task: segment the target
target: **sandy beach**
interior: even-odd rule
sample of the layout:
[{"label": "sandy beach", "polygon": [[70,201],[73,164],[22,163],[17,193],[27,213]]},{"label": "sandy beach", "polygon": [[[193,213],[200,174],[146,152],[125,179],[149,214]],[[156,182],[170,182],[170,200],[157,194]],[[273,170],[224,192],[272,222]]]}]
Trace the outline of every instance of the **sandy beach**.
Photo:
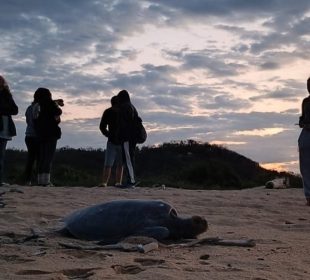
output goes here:
[{"label": "sandy beach", "polygon": [[[250,189],[230,191],[213,191],[149,188],[136,187],[136,189],[124,190],[111,187],[103,188],[65,187],[27,187],[14,185],[0,189],[1,198],[0,203],[0,279],[90,279],[165,279],[239,279],[263,280],[282,279],[310,279],[310,241],[309,237],[310,225],[310,208],[305,206],[302,189],[266,189],[262,187]],[[24,238],[31,236],[31,228],[44,233],[58,226],[61,218],[77,209],[98,203],[116,199],[161,199],[173,205],[180,215],[203,215],[209,222],[209,230],[198,238],[219,237],[227,239],[254,239],[257,246],[250,248],[244,247],[216,246],[203,244],[196,247],[184,248],[171,248],[161,247],[148,253],[132,252],[125,252],[118,250],[81,250],[65,248],[58,243],[72,241],[71,239],[55,235],[48,235],[28,240]]]}]

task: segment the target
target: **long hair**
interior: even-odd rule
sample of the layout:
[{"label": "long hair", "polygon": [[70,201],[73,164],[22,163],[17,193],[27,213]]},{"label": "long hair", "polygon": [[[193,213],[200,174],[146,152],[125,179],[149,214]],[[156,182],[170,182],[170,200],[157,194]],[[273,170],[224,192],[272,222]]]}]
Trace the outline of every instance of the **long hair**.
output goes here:
[{"label": "long hair", "polygon": [[0,85],[2,82],[3,86],[3,92],[9,95],[11,95],[11,91],[10,90],[7,82],[4,77],[0,75]]},{"label": "long hair", "polygon": [[36,102],[42,105],[46,104],[52,101],[52,95],[49,89],[45,88],[39,88],[35,91],[34,96],[34,100],[35,104]]}]

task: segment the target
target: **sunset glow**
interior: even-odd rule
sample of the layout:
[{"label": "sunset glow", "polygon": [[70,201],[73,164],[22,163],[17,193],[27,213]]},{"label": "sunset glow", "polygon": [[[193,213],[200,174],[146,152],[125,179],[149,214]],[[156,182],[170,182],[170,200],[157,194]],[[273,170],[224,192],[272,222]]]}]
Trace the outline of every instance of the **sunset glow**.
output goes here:
[{"label": "sunset glow", "polygon": [[66,146],[104,148],[106,140],[101,134],[98,127],[103,110],[110,106],[110,98],[122,89],[127,89],[148,131],[147,145],[172,141],[190,139],[223,145],[264,165],[298,172],[298,160],[297,141],[300,130],[297,125],[302,100],[307,94],[305,81],[309,77],[310,37],[308,29],[310,18],[310,2],[305,0],[295,1],[226,1],[151,1],[111,1],[77,1],[73,3],[65,0],[40,4],[30,1],[27,6],[13,2],[1,3],[0,27],[3,40],[0,48],[1,74],[7,78],[21,113],[15,119],[19,135],[8,144],[12,147],[25,149],[24,139],[25,125],[24,112],[32,100],[34,91],[39,87],[48,87],[56,98],[63,98],[65,102],[62,119],[63,136],[58,145]]}]

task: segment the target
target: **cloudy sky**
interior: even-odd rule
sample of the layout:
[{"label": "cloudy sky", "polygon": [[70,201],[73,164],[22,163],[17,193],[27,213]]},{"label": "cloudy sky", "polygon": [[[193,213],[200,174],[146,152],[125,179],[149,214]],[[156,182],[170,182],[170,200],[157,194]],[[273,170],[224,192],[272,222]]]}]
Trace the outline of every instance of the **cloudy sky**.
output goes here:
[{"label": "cloudy sky", "polygon": [[306,90],[306,80],[310,74],[309,64],[310,52],[310,0],[165,0],[159,1],[127,0],[55,0],[51,1],[29,0],[2,0],[0,23],[1,40],[0,51],[0,72],[8,81],[15,99],[21,111],[15,119],[19,134],[8,146],[25,149],[24,140],[25,122],[24,113],[37,87],[48,87],[56,98],[63,98],[65,102],[62,124],[63,136],[58,146],[105,148],[106,140],[100,133],[98,127],[103,110],[109,106],[110,98],[122,89],[127,89],[148,130],[147,146],[170,141],[191,139],[223,145],[269,167],[280,167],[294,172],[298,171],[297,141],[300,130],[296,125],[300,112],[300,103],[308,94]]}]

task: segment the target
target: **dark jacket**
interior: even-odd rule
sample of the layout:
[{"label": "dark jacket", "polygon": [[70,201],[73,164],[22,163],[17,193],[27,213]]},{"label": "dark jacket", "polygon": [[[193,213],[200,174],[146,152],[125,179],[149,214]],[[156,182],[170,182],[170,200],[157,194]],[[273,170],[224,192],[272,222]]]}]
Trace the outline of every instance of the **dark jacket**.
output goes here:
[{"label": "dark jacket", "polygon": [[119,109],[114,107],[110,107],[104,111],[100,122],[100,127],[99,125],[100,130],[104,136],[108,137],[108,141],[116,145],[117,145],[121,144],[120,139],[119,131],[120,114]]},{"label": "dark jacket", "polygon": [[13,99],[12,95],[9,93],[4,92],[0,92],[0,117],[1,115],[0,122],[0,131],[4,130],[3,129],[3,125],[2,116],[8,116],[9,124],[9,130],[10,136],[15,136],[16,134],[16,129],[15,125],[11,116],[13,115],[17,115],[18,113],[18,108],[16,104]]},{"label": "dark jacket", "polygon": [[62,110],[59,108],[55,102],[51,100],[51,101],[48,102],[43,104],[40,104],[40,112],[38,118],[34,120],[35,131],[36,131],[38,138],[39,136],[40,141],[47,141],[53,139],[60,139],[61,137],[61,130],[59,126],[58,125],[60,122],[60,115],[62,114]]},{"label": "dark jacket", "polygon": [[310,97],[306,97],[303,101],[302,104],[302,114],[300,118],[300,122],[299,123],[302,128],[302,125],[310,125]]},{"label": "dark jacket", "polygon": [[127,141],[132,142],[134,138],[134,133],[133,129],[135,120],[138,116],[138,114],[136,108],[129,102],[120,105],[120,139],[122,143]]}]

